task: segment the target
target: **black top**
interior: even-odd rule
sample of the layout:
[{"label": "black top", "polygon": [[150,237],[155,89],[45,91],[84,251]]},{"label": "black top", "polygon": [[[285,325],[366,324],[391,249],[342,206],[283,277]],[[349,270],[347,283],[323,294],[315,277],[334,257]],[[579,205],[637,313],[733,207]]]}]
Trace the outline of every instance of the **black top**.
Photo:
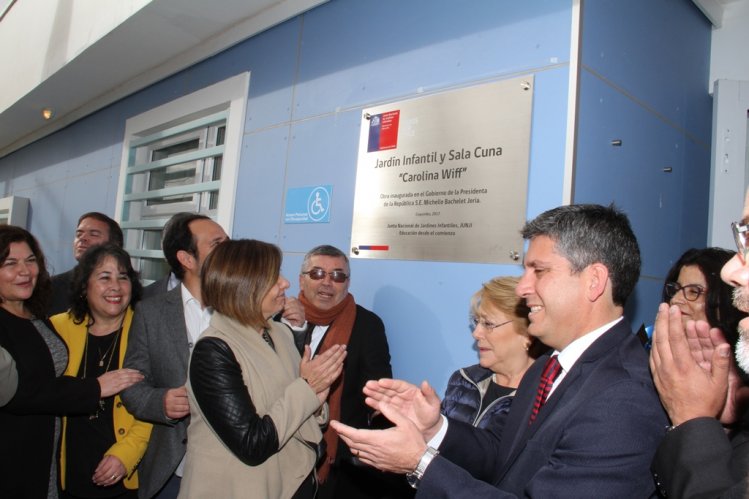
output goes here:
[{"label": "black top", "polygon": [[[127,491],[121,480],[113,486],[107,487],[98,486],[91,481],[96,468],[109,448],[116,443],[113,416],[114,396],[102,399],[96,411],[91,414],[68,417],[66,429],[66,492],[75,496],[97,498],[114,497]],[[116,331],[104,336],[95,336],[88,333],[88,343],[77,376],[79,378],[91,378],[95,378],[109,371],[117,370],[120,346],[119,336]]]},{"label": "black top", "polygon": [[[0,467],[2,479],[0,483],[0,497],[46,497],[54,450],[55,416],[68,413],[86,413],[94,411],[99,401],[100,389],[97,379],[81,380],[66,376],[56,376],[52,356],[46,343],[30,320],[20,318],[0,307],[0,345],[10,352],[16,362],[19,381],[17,393],[9,403],[0,409],[0,440],[2,447],[0,454]],[[54,333],[54,327],[45,319],[44,324]]]},{"label": "black top", "polygon": [[500,385],[492,381],[489,385],[486,393],[482,400],[480,408],[478,412],[480,415],[484,410],[484,409],[494,401],[501,397],[508,395],[515,391],[516,389]]}]

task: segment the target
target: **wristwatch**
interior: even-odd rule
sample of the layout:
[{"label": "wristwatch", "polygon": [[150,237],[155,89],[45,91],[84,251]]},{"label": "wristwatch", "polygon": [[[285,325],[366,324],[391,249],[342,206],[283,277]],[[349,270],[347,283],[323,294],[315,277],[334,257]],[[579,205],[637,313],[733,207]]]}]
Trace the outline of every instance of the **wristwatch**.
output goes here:
[{"label": "wristwatch", "polygon": [[408,483],[412,488],[417,489],[420,482],[428,466],[431,462],[440,452],[432,447],[428,447],[421,457],[414,471],[406,474],[406,476]]}]

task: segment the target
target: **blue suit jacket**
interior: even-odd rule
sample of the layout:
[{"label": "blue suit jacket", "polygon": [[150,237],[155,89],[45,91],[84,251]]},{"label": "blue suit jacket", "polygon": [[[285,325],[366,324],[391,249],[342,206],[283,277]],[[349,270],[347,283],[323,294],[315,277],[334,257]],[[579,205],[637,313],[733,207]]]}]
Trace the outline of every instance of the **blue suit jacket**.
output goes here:
[{"label": "blue suit jacket", "polygon": [[429,466],[419,487],[417,497],[442,498],[502,498],[507,497],[568,498],[645,498],[655,495],[655,486],[649,469],[655,450],[665,431],[667,420],[652,382],[645,351],[624,319],[599,338],[584,352],[549,398],[533,425],[529,426],[528,421],[542,370],[548,356],[540,357],[525,375],[518,389],[504,427],[483,430],[452,420],[438,456]]}]

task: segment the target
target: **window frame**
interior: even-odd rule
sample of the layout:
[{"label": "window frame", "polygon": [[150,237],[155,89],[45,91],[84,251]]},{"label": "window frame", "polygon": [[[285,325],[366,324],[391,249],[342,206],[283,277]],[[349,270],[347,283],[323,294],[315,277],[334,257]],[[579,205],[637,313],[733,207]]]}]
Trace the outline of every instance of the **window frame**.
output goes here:
[{"label": "window frame", "polygon": [[[186,123],[216,114],[225,114],[225,124],[220,183],[215,211],[205,212],[202,202],[198,212],[211,216],[229,235],[232,231],[235,201],[249,87],[250,73],[244,72],[129,118],[125,125],[115,213],[115,218],[121,225],[124,231],[136,229],[161,229],[168,218],[145,220],[139,217],[133,220],[122,220],[126,213],[126,194],[134,174],[128,171],[135,149],[142,146],[143,139]],[[164,258],[161,249],[151,250],[127,247],[127,237],[124,244],[134,260]],[[194,185],[211,183],[205,180]]]}]

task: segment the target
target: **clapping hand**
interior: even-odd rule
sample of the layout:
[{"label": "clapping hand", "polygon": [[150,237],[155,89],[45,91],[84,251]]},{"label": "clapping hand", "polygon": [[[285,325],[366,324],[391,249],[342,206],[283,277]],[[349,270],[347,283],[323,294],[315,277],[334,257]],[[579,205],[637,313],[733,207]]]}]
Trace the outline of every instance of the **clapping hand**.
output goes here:
[{"label": "clapping hand", "polygon": [[322,403],[326,400],[330,387],[341,374],[343,367],[343,362],[346,357],[346,349],[344,345],[334,345],[322,353],[311,359],[311,351],[309,345],[306,345],[300,365],[300,376],[307,381],[310,386],[315,392]]},{"label": "clapping hand", "polygon": [[662,303],[659,308],[654,331],[650,359],[650,366],[657,391],[673,425],[678,425],[686,421],[699,417],[709,417],[718,418],[725,408],[729,382],[729,374],[731,366],[730,347],[725,341],[719,329],[711,327],[704,321],[688,321],[685,329],[679,308]]},{"label": "clapping hand", "polygon": [[402,380],[384,378],[379,380],[372,380],[367,382],[363,390],[366,396],[365,403],[387,417],[381,407],[383,403],[388,404],[413,422],[416,427],[422,434],[426,440],[431,439],[441,426],[440,407],[440,401],[433,388],[425,380],[420,387]]}]

